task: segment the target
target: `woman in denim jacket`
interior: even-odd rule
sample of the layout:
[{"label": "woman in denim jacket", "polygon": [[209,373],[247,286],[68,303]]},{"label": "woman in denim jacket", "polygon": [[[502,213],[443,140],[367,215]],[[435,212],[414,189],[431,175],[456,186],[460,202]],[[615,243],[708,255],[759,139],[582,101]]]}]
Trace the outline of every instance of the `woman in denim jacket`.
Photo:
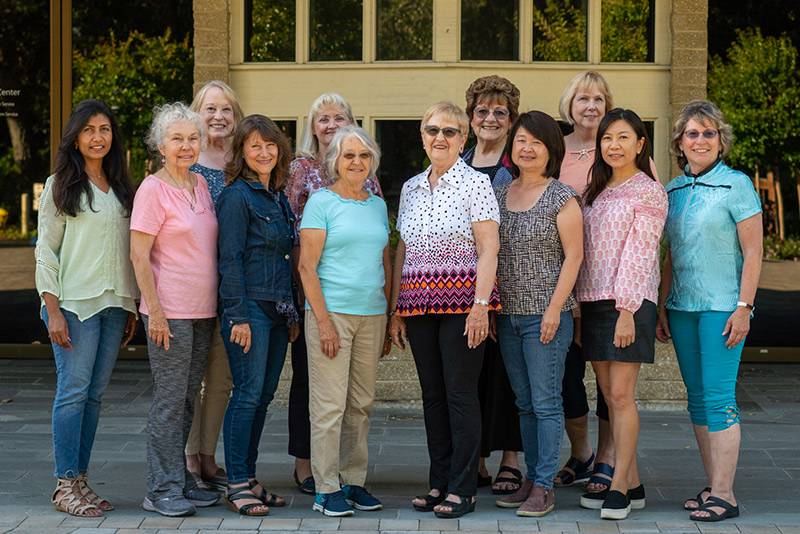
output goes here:
[{"label": "woman in denim jacket", "polygon": [[272,120],[260,115],[251,115],[243,120],[234,131],[230,160],[225,169],[227,185],[218,199],[220,292],[221,306],[221,329],[233,380],[233,389],[223,426],[228,487],[227,494],[228,508],[242,515],[268,515],[270,506],[284,506],[283,498],[267,493],[255,478],[258,447],[269,403],[274,397],[289,341],[298,337],[297,314],[292,303],[291,276],[291,250],[294,239],[294,218],[283,190],[286,181],[291,154],[289,142]]}]

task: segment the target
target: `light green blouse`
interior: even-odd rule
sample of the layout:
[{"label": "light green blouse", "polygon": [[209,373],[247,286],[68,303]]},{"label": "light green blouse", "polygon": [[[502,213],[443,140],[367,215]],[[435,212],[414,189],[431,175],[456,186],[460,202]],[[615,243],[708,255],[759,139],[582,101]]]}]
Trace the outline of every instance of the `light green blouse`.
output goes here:
[{"label": "light green blouse", "polygon": [[58,212],[52,197],[53,175],[47,179],[40,199],[38,223],[38,237],[35,252],[36,264],[35,279],[40,298],[45,291],[57,296],[60,308],[74,312],[82,322],[108,307],[120,307],[132,313],[136,312],[135,299],[139,298],[139,293],[130,259],[130,218],[125,216],[123,208],[113,191],[105,193],[92,184],[93,192],[92,210],[89,205],[85,194],[82,199],[81,209],[75,218]]}]

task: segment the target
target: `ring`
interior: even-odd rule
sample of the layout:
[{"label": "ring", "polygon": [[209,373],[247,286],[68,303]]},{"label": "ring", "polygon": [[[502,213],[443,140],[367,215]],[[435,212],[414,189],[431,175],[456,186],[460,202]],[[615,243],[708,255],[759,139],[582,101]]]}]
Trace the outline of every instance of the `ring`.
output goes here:
[{"label": "ring", "polygon": [[485,331],[483,330],[481,330],[480,333],[480,335],[485,335]]}]

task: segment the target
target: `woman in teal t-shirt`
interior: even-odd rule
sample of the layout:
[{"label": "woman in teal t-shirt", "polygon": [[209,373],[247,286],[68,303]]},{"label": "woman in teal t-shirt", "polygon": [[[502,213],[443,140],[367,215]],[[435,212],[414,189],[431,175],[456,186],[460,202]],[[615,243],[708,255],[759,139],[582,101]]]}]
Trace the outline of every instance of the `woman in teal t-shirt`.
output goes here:
[{"label": "woman in teal t-shirt", "polygon": [[362,188],[364,182],[375,174],[380,158],[379,147],[366,131],[354,125],[339,129],[328,148],[325,166],[336,183],[309,198],[304,210],[300,231],[300,253],[299,270],[306,297],[305,331],[308,354],[310,380],[311,464],[316,487],[316,497],[313,509],[330,516],[353,515],[353,507],[359,510],[378,510],[383,505],[364,489],[367,466],[367,441],[379,357],[387,353],[386,316],[390,288],[391,270],[388,240],[389,228],[385,201]]}]

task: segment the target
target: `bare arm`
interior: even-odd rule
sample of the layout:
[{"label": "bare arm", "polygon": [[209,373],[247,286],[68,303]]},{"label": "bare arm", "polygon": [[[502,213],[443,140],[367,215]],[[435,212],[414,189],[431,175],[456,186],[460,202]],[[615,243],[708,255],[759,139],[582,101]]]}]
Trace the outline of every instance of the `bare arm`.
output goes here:
[{"label": "bare arm", "polygon": [[542,321],[540,341],[545,344],[552,340],[559,326],[561,311],[575,284],[583,257],[583,244],[582,213],[577,201],[573,196],[561,209],[556,222],[565,257],[560,271],[559,278],[548,306],[543,316]]},{"label": "bare arm", "polygon": [[[739,297],[739,301],[753,304],[760,276],[763,251],[763,233],[761,212],[737,223],[737,232],[744,259]],[[725,345],[730,348],[739,344],[749,332],[750,326],[750,310],[743,307],[737,307],[728,320],[722,335],[730,335]]]},{"label": "bare arm", "polygon": [[667,343],[671,337],[669,325],[668,310],[664,307],[669,294],[673,278],[671,253],[671,249],[667,246],[661,281],[659,296],[659,308],[658,317],[656,325],[656,338],[663,343]]},{"label": "bare arm", "polygon": [[[396,310],[402,276],[402,268],[405,260],[406,248],[404,241],[400,237],[396,250],[394,268],[392,272],[391,285],[391,296],[389,300],[389,312],[390,314]],[[393,313],[390,317],[389,331],[393,344],[402,350],[405,350],[406,330],[406,326],[403,318]]]},{"label": "bare arm", "polygon": [[317,321],[322,351],[328,358],[332,359],[336,357],[341,346],[338,334],[330,319],[326,306],[325,301],[317,271],[317,267],[326,241],[327,231],[323,229],[306,228],[301,230],[301,243],[298,269],[308,303]]},{"label": "bare arm", "polygon": [[169,326],[157,294],[152,266],[150,259],[150,253],[156,236],[131,229],[131,259],[141,295],[147,305],[149,317],[148,328],[148,336],[159,346],[163,346],[165,350],[169,350],[169,340],[172,336],[169,330]]},{"label": "bare arm", "polygon": [[[475,298],[489,301],[494,285],[497,266],[497,255],[499,251],[499,224],[492,220],[471,223],[475,238],[476,250],[478,258],[476,270],[476,285]],[[464,335],[468,336],[468,348],[474,348],[484,341],[489,332],[488,307],[474,303],[466,320]]]}]

